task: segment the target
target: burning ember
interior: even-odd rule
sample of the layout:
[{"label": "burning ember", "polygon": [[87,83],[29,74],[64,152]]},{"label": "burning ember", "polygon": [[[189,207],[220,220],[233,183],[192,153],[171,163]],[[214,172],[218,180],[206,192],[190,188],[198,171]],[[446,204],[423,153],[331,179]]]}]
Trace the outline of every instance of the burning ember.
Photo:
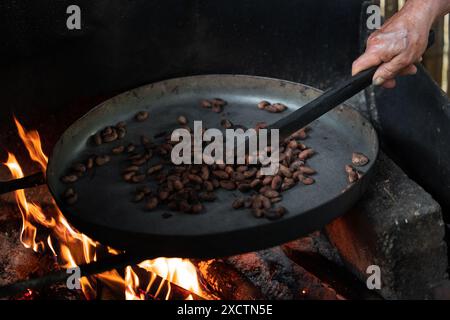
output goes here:
[{"label": "burning ember", "polygon": [[[42,252],[48,250],[53,254],[62,268],[72,268],[85,263],[89,263],[97,260],[98,256],[103,256],[109,254],[118,254],[119,252],[111,248],[102,245],[71,227],[53,200],[52,207],[44,211],[40,204],[28,201],[25,190],[19,190],[14,193],[22,218],[21,241],[25,247],[31,248],[36,252]],[[158,258],[154,260],[146,260],[134,267],[126,266],[124,276],[117,270],[105,272],[94,276],[81,278],[82,291],[87,299],[96,298],[96,285],[99,281],[106,286],[123,292],[126,300],[140,300],[148,298],[161,299],[170,299],[172,295],[172,283],[200,296],[204,294],[200,288],[195,267],[190,261],[178,258]],[[39,133],[34,130],[26,130],[15,117],[14,119],[19,135],[25,146],[31,159],[40,165],[41,170],[45,173],[48,160],[42,149]],[[8,152],[7,162],[3,164],[9,169],[13,179],[23,178],[24,174],[21,167],[13,153]],[[38,231],[41,226],[51,231],[45,240],[39,240]],[[189,295],[186,299],[193,299],[193,295]],[[31,295],[31,289],[24,294]]]}]

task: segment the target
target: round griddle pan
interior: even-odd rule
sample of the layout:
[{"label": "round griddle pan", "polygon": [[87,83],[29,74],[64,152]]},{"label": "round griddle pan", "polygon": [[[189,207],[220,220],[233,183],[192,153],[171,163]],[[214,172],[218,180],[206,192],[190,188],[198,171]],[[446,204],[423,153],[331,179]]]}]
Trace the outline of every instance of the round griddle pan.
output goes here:
[{"label": "round griddle pan", "polygon": [[[248,209],[234,210],[231,206],[232,200],[241,195],[239,191],[216,191],[218,199],[214,202],[206,203],[204,212],[196,215],[170,211],[164,206],[150,212],[144,210],[144,205],[132,202],[133,193],[138,185],[125,183],[120,174],[127,164],[125,155],[112,156],[111,162],[104,166],[98,167],[75,183],[74,187],[78,194],[78,201],[69,207],[63,200],[62,195],[67,186],[59,180],[72,164],[95,154],[109,153],[113,146],[130,142],[139,143],[140,135],[154,137],[178,127],[176,120],[179,115],[186,115],[192,127],[193,120],[202,120],[205,127],[221,128],[220,121],[225,118],[236,124],[251,128],[260,120],[271,124],[320,95],[320,91],[305,85],[274,79],[250,76],[232,75],[206,75],[173,79],[148,85],[126,92],[103,103],[93,109],[67,129],[55,146],[47,168],[47,183],[58,205],[69,221],[82,232],[104,244],[131,252],[147,252],[151,256],[207,258],[225,256],[274,246],[294,239],[321,228],[335,218],[343,214],[360,198],[367,186],[372,168],[378,154],[378,140],[374,127],[355,110],[345,105],[339,106],[312,123],[310,137],[304,142],[318,152],[307,163],[319,172],[315,176],[316,183],[309,186],[299,185],[283,193],[282,205],[288,210],[288,214],[276,221],[255,218]],[[96,132],[120,121],[127,121],[127,136],[122,140],[98,146],[93,145],[91,138]],[[344,166],[351,163],[351,156],[354,151],[365,153],[371,161],[365,167],[359,168],[365,175],[349,188]],[[219,115],[198,105],[201,100],[219,97],[229,103]],[[289,109],[279,114],[258,110],[256,106],[262,99],[287,105]],[[146,122],[133,121],[134,115],[141,110],[147,110],[150,116]]]}]

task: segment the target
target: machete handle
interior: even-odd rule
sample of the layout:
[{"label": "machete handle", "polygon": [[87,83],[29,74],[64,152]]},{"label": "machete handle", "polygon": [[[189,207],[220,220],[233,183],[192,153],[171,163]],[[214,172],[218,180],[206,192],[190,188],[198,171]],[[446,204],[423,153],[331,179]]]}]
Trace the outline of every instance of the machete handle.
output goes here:
[{"label": "machete handle", "polygon": [[5,181],[0,182],[0,194],[3,194],[22,189],[30,188],[45,184],[46,184],[46,180],[45,176],[43,172],[39,172],[22,178]]}]

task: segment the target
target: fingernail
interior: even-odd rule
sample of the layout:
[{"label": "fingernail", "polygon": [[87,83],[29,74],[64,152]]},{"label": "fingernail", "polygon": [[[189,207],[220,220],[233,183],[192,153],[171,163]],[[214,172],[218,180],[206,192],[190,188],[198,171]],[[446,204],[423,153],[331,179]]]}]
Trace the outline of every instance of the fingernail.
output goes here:
[{"label": "fingernail", "polygon": [[385,79],[381,77],[377,77],[374,81],[373,79],[373,84],[377,86],[382,85],[385,81]]}]

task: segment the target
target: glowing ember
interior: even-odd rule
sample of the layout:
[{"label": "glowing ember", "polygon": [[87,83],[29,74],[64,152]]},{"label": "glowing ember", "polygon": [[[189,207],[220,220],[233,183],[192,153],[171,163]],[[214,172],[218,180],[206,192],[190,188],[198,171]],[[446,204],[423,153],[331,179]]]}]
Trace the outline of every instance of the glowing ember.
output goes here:
[{"label": "glowing ember", "polygon": [[[38,204],[28,201],[24,190],[19,190],[14,193],[22,218],[21,241],[25,247],[30,248],[36,251],[50,250],[63,268],[71,268],[81,264],[96,261],[98,252],[113,254],[119,254],[120,252],[112,248],[102,246],[97,242],[77,231],[69,224],[54,202],[50,213],[43,211],[42,207]],[[170,299],[171,290],[170,283],[174,283],[181,287],[201,296],[202,292],[200,288],[195,267],[187,260],[176,258],[160,258],[153,260],[142,261],[138,266],[149,273],[150,280],[145,288],[140,288],[140,279],[131,266],[126,267],[124,278],[115,270],[102,273],[90,278],[83,277],[81,281],[82,291],[87,299],[96,298],[95,282],[100,281],[106,286],[123,290],[126,299],[133,300],[145,299],[146,294],[156,298]],[[19,135],[25,146],[31,159],[39,164],[44,173],[46,170],[48,159],[42,149],[39,133],[34,130],[27,131],[15,117],[14,119]],[[8,157],[5,163],[14,179],[25,177],[23,171],[14,154],[8,152]],[[52,233],[44,242],[36,239],[38,230],[37,225],[50,229]],[[156,274],[167,281],[162,281],[154,288]],[[28,291],[25,295],[30,296],[32,291]],[[192,300],[192,294],[187,298]],[[163,291],[165,296],[160,297]]]}]

